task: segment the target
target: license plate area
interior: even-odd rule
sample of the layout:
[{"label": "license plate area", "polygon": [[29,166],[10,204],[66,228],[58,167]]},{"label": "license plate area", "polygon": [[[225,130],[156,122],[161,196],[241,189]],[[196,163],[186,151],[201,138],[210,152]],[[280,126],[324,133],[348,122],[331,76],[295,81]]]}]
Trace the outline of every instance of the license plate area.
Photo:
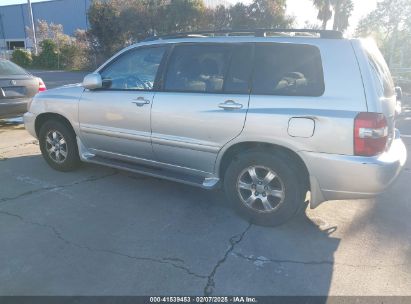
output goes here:
[{"label": "license plate area", "polygon": [[26,87],[16,86],[14,87],[4,87],[0,88],[0,98],[21,98],[26,96]]}]

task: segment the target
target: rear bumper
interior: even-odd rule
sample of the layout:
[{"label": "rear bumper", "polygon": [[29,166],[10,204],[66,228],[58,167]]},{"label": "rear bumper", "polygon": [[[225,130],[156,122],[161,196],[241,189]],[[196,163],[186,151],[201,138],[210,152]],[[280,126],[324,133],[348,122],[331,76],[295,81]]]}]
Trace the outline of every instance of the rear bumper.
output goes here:
[{"label": "rear bumper", "polygon": [[35,123],[36,115],[30,112],[26,112],[23,117],[24,121],[24,124],[26,129],[32,136],[37,138],[37,135],[35,129]]},{"label": "rear bumper", "polygon": [[329,200],[360,199],[374,197],[390,186],[399,174],[407,159],[407,152],[404,144],[400,137],[399,132],[396,132],[396,136],[389,150],[382,154],[374,157],[367,157],[327,154],[310,152],[303,152],[302,156],[309,169],[311,186],[311,207],[315,209],[320,203]]},{"label": "rear bumper", "polygon": [[4,99],[0,100],[0,118],[6,118],[21,115],[27,111],[27,106],[30,99],[26,98],[24,99]]}]

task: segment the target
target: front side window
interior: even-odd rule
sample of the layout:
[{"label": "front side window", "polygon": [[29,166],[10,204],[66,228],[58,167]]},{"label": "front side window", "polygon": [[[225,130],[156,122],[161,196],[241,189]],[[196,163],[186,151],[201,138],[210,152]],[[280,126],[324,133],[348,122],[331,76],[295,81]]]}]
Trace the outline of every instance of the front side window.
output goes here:
[{"label": "front side window", "polygon": [[260,94],[290,96],[321,96],[324,92],[324,80],[321,56],[318,48],[309,45],[280,43],[265,43],[256,45],[255,56],[255,67],[252,92],[255,94]]},{"label": "front side window", "polygon": [[101,74],[103,82],[103,87],[106,89],[121,90],[147,90],[149,91],[154,89],[154,84],[157,73],[159,67],[166,49],[165,47],[156,47],[152,48],[142,48],[129,51],[122,55],[102,71]]},{"label": "front side window", "polygon": [[222,92],[224,83],[224,76],[227,71],[231,54],[229,45],[180,45],[175,47],[171,56],[165,79],[164,89],[167,91],[203,92],[214,93]]}]

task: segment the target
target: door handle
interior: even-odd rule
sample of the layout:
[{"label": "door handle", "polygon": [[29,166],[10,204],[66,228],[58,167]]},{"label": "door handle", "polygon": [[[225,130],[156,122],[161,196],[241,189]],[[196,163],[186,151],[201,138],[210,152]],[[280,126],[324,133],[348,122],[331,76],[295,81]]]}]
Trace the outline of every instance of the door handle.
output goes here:
[{"label": "door handle", "polygon": [[141,97],[138,97],[133,100],[136,100],[131,103],[133,103],[139,107],[141,107],[147,104],[150,104],[150,100],[143,98],[145,97],[139,96]]},{"label": "door handle", "polygon": [[223,103],[221,103],[217,106],[220,108],[226,110],[234,110],[243,108],[243,105],[239,103],[237,103],[232,100],[228,100]]}]

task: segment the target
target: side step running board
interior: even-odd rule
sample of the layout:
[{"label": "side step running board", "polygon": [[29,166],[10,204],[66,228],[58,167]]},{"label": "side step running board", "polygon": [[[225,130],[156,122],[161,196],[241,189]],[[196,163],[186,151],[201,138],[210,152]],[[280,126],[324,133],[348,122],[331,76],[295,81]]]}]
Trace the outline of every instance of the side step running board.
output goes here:
[{"label": "side step running board", "polygon": [[206,178],[194,175],[184,174],[178,172],[172,171],[150,166],[141,165],[103,157],[97,156],[92,156],[94,157],[87,158],[87,162],[98,164],[118,169],[132,172],[154,177],[182,183],[207,189],[212,189],[216,187],[219,181],[219,178]]}]

